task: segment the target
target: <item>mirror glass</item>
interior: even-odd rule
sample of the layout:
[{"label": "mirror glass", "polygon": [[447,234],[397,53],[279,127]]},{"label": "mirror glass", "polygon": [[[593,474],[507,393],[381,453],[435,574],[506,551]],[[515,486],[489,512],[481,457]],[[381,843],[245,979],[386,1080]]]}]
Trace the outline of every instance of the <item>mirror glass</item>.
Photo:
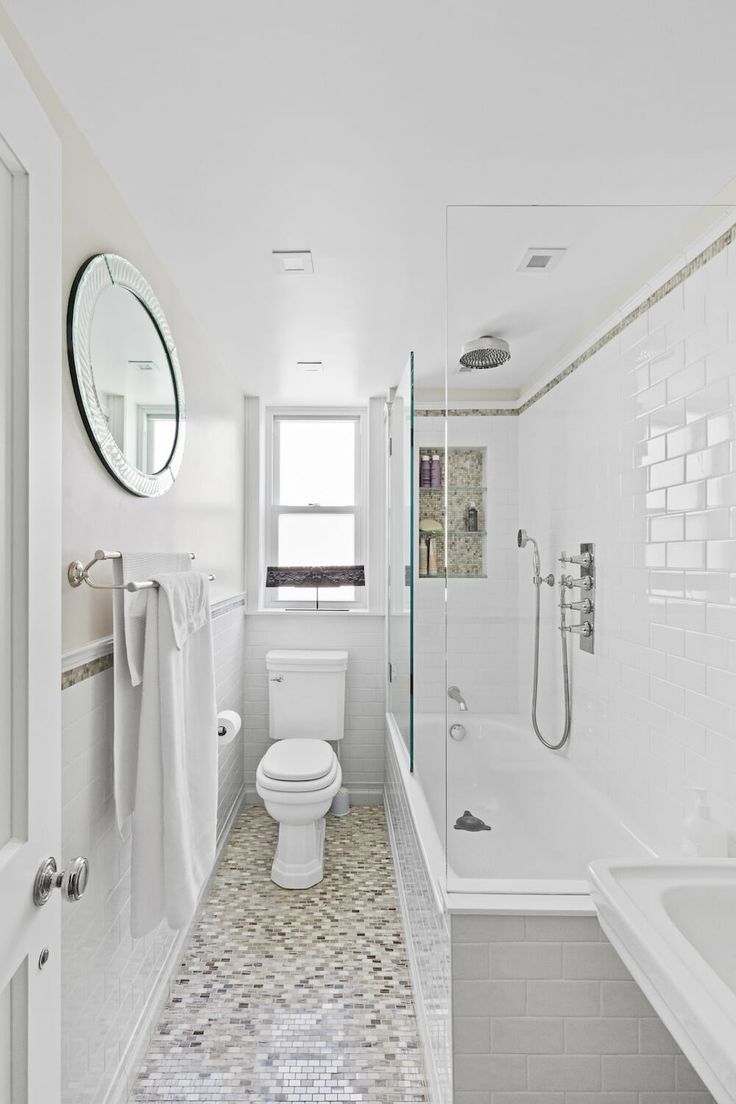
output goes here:
[{"label": "mirror glass", "polygon": [[67,324],[69,362],[74,390],[87,433],[101,461],[118,483],[136,495],[150,497],[161,495],[171,488],[177,475],[183,454],[185,417],[183,387],[176,350],[168,324],[154,292],[138,269],[124,258],[114,254],[98,254],[85,263],[77,274],[70,296]]},{"label": "mirror glass", "polygon": [[127,460],[140,471],[150,474],[161,472],[170,460],[176,436],[176,395],[168,353],[153,319],[139,299],[125,287],[115,285],[104,289],[97,300],[91,326],[90,344],[92,369],[101,407],[114,440]]}]

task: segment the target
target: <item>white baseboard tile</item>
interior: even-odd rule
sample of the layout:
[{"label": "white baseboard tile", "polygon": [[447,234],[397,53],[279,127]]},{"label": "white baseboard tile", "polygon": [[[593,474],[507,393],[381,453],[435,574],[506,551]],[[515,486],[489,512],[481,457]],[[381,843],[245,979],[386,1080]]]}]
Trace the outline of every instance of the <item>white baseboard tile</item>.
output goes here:
[{"label": "white baseboard tile", "polygon": [[[374,806],[384,804],[384,788],[382,783],[370,783],[362,785],[348,785],[351,806]],[[253,786],[247,786],[245,792],[245,805],[263,805],[263,802]]]}]

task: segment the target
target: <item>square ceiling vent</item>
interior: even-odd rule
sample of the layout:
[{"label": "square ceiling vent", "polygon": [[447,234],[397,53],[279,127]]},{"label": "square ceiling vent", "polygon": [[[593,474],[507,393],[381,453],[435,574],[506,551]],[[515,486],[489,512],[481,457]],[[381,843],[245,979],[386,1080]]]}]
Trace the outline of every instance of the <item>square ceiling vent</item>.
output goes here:
[{"label": "square ceiling vent", "polygon": [[566,252],[565,247],[528,248],[516,270],[518,271],[529,272],[548,272],[559,264]]},{"label": "square ceiling vent", "polygon": [[311,251],[272,251],[272,258],[274,269],[279,275],[305,275],[314,273],[314,266]]}]

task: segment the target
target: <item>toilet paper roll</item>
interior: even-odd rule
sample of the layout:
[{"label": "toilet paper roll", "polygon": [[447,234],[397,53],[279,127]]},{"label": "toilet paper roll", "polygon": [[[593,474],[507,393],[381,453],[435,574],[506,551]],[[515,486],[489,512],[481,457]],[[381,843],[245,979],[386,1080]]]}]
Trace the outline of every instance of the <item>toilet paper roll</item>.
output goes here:
[{"label": "toilet paper roll", "polygon": [[232,742],[240,730],[241,726],[241,717],[237,712],[230,710],[225,710],[217,714],[218,736],[220,745],[226,745]]}]

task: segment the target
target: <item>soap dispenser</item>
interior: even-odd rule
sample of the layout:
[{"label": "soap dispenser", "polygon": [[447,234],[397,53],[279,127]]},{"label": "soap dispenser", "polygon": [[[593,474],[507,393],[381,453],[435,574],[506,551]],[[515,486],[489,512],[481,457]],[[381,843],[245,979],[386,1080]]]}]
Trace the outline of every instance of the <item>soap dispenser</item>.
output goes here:
[{"label": "soap dispenser", "polygon": [[688,788],[696,795],[696,804],[691,813],[684,818],[682,828],[682,848],[684,853],[690,856],[714,858],[728,857],[728,836],[723,826],[712,819],[710,806],[707,800],[707,794],[705,788],[692,787]]}]

